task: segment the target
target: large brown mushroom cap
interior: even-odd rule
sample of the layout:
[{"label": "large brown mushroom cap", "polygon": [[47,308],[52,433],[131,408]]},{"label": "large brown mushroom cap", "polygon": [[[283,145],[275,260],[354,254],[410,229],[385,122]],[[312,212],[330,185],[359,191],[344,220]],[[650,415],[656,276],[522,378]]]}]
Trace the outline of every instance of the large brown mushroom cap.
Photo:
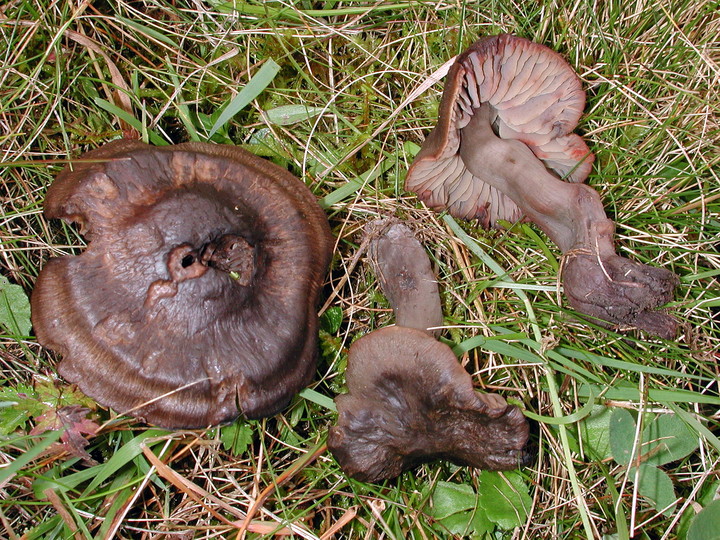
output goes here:
[{"label": "large brown mushroom cap", "polygon": [[486,227],[495,225],[498,220],[518,221],[523,215],[512,199],[467,169],[460,155],[460,131],[470,122],[474,109],[486,103],[490,108],[493,128],[501,138],[522,141],[552,170],[571,181],[581,183],[589,174],[593,156],[581,138],[570,133],[576,126],[584,108],[585,94],[577,75],[562,57],[547,47],[519,37],[504,34],[481,39],[458,57],[448,73],[441,103],[438,123],[426,140],[408,172],[405,186],[433,209],[447,209],[452,215],[464,219],[478,219]]},{"label": "large brown mushroom cap", "polygon": [[45,214],[79,224],[90,245],[81,255],[51,259],[40,274],[32,298],[33,323],[40,343],[64,355],[58,372],[101,403],[164,427],[202,427],[227,421],[241,413],[253,418],[275,414],[311,378],[315,365],[317,328],[316,303],[333,247],[327,219],[307,187],[287,171],[235,147],[195,143],[155,148],[136,141],[116,141],[88,154],[61,173],[47,192]]},{"label": "large brown mushroom cap", "polygon": [[449,347],[419,330],[394,326],[376,330],[356,341],[350,348],[346,374],[349,393],[335,397],[339,413],[338,424],[329,430],[328,447],[346,473],[359,480],[373,482],[393,477],[418,464],[438,458],[448,459],[456,463],[491,470],[507,470],[519,467],[525,457],[523,450],[529,435],[528,423],[519,409],[509,405],[498,394],[483,394],[474,391],[470,375],[464,370]]}]

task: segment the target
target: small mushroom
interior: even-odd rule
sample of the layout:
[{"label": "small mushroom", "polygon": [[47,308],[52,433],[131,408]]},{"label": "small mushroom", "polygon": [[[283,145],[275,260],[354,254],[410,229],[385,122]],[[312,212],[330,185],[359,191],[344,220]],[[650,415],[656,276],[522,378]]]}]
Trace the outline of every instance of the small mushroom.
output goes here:
[{"label": "small mushroom", "polygon": [[447,459],[458,464],[490,470],[508,470],[518,468],[526,457],[523,450],[529,435],[528,423],[519,408],[509,405],[498,394],[484,394],[474,391],[472,381],[449,347],[418,329],[393,326],[375,330],[357,340],[350,348],[346,373],[348,393],[335,398],[339,415],[337,425],[330,429],[327,446],[347,474],[361,481],[374,482],[395,477],[403,471],[419,464],[437,459]]},{"label": "small mushroom", "polygon": [[443,316],[436,278],[425,250],[409,228],[394,218],[373,221],[368,227],[368,233],[373,239],[369,245],[369,257],[381,286],[393,309],[397,325],[427,331],[432,334],[438,335],[443,322]]},{"label": "small mushroom", "polygon": [[536,223],[558,246],[565,256],[562,278],[566,296],[575,309],[607,323],[632,325],[665,338],[671,338],[678,331],[675,318],[655,309],[671,300],[677,281],[676,276],[667,270],[647,266],[616,255],[613,244],[614,223],[606,217],[599,195],[591,188],[581,183],[587,176],[594,158],[581,138],[573,132],[583,108],[585,96],[577,76],[561,56],[543,46],[508,34],[481,39],[458,57],[449,72],[441,104],[438,124],[423,145],[408,173],[406,187],[435,209],[446,209],[456,217],[479,220],[486,227],[496,225],[498,220],[516,221],[524,217]]},{"label": "small mushroom", "polygon": [[82,254],[51,259],[39,276],[32,297],[32,319],[39,342],[63,355],[58,372],[102,404],[165,428],[202,427],[228,421],[241,413],[252,419],[277,413],[311,378],[315,368],[317,329],[316,303],[332,252],[333,243],[326,217],[305,185],[282,168],[235,147],[196,143],[157,148],[135,141],[116,141],[88,153],[63,171],[48,190],[44,215],[77,223],[90,244]]},{"label": "small mushroom", "polygon": [[349,393],[335,397],[339,421],[329,432],[328,447],[346,473],[359,480],[373,482],[391,478],[418,464],[440,458],[460,464],[492,470],[516,469],[526,457],[524,449],[529,433],[527,421],[517,407],[509,406],[500,395],[474,392],[471,376],[464,370],[449,347],[433,338],[430,329],[442,323],[439,293],[425,250],[406,226],[392,219],[373,222],[368,228],[371,237],[370,256],[383,289],[395,312],[398,325],[375,330],[353,343],[349,351],[346,379]]}]

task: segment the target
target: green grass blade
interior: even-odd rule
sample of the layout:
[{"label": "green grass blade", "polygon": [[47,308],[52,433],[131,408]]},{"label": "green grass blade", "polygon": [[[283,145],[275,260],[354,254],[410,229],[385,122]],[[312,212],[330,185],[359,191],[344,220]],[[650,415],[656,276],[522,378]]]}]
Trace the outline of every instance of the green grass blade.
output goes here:
[{"label": "green grass blade", "polygon": [[[48,449],[51,445],[59,440],[63,432],[60,430],[53,430],[39,437],[37,441],[33,445],[20,455],[14,459],[6,466],[0,469],[0,485],[2,485],[39,456]],[[18,443],[20,438],[13,440]],[[29,437],[27,440],[31,440]]]},{"label": "green grass blade", "polygon": [[273,60],[269,57],[265,62],[245,86],[230,102],[221,113],[208,134],[209,139],[232,118],[243,109],[265,89],[272,81],[280,70],[280,66]]},{"label": "green grass blade", "polygon": [[331,411],[338,412],[334,402],[332,398],[326,396],[314,390],[309,388],[304,388],[299,394],[299,396],[304,398]]},{"label": "green grass blade", "polygon": [[148,138],[151,143],[159,146],[163,146],[168,144],[163,138],[153,131],[147,130],[146,126],[136,118],[121,108],[101,98],[95,98],[94,101],[97,106],[123,120],[129,125],[143,134],[147,134]]},{"label": "green grass blade", "polygon": [[147,439],[160,436],[168,432],[160,430],[155,430],[151,429],[133,438],[122,446],[120,449],[113,453],[112,457],[105,463],[99,466],[94,479],[83,492],[83,496],[86,496],[94,491],[100,485],[118,471],[138,456],[142,454],[142,447]]}]

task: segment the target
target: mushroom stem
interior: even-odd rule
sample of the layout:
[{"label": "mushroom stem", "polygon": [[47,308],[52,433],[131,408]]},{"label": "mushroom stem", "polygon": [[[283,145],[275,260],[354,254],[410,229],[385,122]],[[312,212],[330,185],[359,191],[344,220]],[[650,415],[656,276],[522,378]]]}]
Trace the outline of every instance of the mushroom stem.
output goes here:
[{"label": "mushroom stem", "polygon": [[367,229],[372,240],[369,244],[369,256],[384,293],[392,306],[398,326],[419,329],[437,337],[441,332],[440,328],[443,324],[443,315],[436,277],[425,249],[407,226],[392,218],[371,221]]},{"label": "mushroom stem", "polygon": [[590,249],[597,244],[594,231],[612,229],[612,223],[606,216],[598,193],[587,185],[564,182],[549,172],[541,161],[537,159],[527,145],[517,140],[500,138],[493,132],[490,122],[490,108],[486,103],[476,109],[468,125],[461,130],[460,154],[468,170],[508,196],[521,208],[526,216],[540,227],[558,246],[563,253],[576,249]]},{"label": "mushroom stem", "polygon": [[489,104],[474,108],[470,122],[461,130],[460,154],[468,170],[511,198],[529,219],[536,223],[558,246],[566,257],[563,275],[564,288],[571,305],[576,309],[594,317],[616,323],[629,323],[668,339],[675,335],[677,326],[675,319],[663,313],[651,311],[669,301],[678,279],[669,271],[644,265],[616,255],[613,243],[614,223],[606,217],[599,195],[595,190],[583,184],[564,182],[549,172],[526,145],[520,141],[500,138],[491,129]]}]

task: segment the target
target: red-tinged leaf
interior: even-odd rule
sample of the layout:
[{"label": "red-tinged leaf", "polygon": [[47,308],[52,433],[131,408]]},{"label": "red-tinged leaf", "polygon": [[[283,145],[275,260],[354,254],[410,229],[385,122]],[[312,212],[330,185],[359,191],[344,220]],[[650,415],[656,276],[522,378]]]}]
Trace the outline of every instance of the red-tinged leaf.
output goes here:
[{"label": "red-tinged leaf", "polygon": [[60,447],[69,454],[79,458],[91,465],[97,464],[85,449],[89,443],[88,437],[93,437],[97,432],[100,426],[92,420],[86,417],[90,410],[79,405],[70,405],[56,409],[48,409],[43,414],[36,418],[38,422],[31,432],[32,435],[43,433],[47,431],[62,431]]}]

